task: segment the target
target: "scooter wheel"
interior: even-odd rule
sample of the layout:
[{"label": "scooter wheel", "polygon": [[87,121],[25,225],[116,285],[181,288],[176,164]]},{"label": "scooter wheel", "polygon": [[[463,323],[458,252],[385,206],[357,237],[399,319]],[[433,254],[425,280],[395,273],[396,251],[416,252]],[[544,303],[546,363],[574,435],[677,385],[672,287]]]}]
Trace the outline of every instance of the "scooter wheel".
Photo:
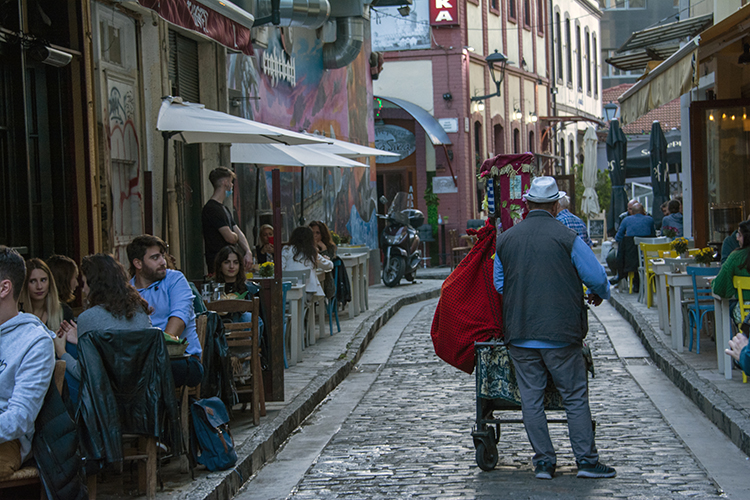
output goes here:
[{"label": "scooter wheel", "polygon": [[399,284],[404,274],[405,266],[404,258],[398,257],[396,258],[392,258],[383,270],[383,282],[388,287],[394,287]]}]

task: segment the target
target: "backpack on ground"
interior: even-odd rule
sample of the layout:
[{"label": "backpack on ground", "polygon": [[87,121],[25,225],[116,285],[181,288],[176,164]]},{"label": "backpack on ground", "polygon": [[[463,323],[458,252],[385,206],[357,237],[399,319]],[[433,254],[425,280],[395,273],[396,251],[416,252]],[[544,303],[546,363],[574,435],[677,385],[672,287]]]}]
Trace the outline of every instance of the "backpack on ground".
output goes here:
[{"label": "backpack on ground", "polygon": [[193,456],[196,462],[205,466],[210,471],[226,470],[234,466],[237,461],[237,455],[235,451],[234,441],[229,430],[229,416],[224,404],[218,396],[194,401],[191,406],[191,412],[193,419],[193,429],[192,450]]}]

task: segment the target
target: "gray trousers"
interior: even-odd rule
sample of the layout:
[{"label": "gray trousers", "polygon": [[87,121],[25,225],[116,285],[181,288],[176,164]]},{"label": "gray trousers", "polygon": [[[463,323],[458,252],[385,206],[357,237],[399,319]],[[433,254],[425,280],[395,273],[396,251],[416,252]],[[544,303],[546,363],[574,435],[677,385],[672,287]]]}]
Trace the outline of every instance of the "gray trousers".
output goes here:
[{"label": "gray trousers", "polygon": [[514,365],[522,402],[523,419],[527,435],[535,453],[532,460],[534,468],[540,460],[556,465],[556,454],[550,438],[543,402],[544,390],[547,384],[547,370],[551,375],[553,380],[563,399],[568,422],[569,436],[573,453],[578,461],[584,461],[592,464],[598,462],[598,453],[596,448],[588,399],[587,375],[580,345],[572,345],[567,347],[542,349],[517,347],[510,345],[509,350]]}]

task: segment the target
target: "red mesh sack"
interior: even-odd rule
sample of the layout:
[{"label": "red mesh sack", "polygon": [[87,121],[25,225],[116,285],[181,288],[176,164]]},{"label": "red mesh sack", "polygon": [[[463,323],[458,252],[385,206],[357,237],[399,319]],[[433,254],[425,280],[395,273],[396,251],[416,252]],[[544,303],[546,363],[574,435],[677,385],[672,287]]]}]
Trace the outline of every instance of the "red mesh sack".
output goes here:
[{"label": "red mesh sack", "polygon": [[493,276],[493,257],[495,252],[496,228],[489,224],[479,230],[468,229],[467,234],[477,234],[478,241],[467,255],[445,281],[443,285],[431,328],[431,335],[436,354],[443,360],[467,373],[472,373],[475,366],[474,341],[487,341],[502,335],[502,307],[501,296],[494,287]]}]

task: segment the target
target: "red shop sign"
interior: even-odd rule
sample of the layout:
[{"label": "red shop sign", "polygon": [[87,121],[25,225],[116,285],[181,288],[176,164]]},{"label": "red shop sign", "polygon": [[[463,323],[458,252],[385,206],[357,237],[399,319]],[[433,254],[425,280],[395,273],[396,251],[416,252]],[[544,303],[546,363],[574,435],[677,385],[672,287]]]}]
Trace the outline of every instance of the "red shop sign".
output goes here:
[{"label": "red shop sign", "polygon": [[431,26],[435,26],[458,25],[458,0],[430,0],[430,22]]}]

